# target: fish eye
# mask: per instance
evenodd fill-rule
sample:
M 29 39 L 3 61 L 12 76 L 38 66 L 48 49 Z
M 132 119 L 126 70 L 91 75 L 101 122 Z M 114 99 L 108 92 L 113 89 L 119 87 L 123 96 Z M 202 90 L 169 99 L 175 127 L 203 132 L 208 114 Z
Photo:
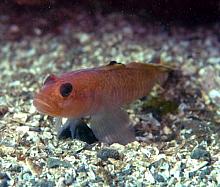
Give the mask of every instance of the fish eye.
M 71 83 L 65 83 L 61 85 L 60 88 L 60 94 L 64 97 L 65 97 L 69 96 L 73 89 L 73 87 Z

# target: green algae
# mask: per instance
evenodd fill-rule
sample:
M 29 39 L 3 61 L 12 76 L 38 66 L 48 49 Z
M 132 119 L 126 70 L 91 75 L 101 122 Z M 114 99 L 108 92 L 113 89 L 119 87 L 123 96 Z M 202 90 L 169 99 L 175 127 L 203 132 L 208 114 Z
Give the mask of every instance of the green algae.
M 176 113 L 178 108 L 178 103 L 174 102 L 176 101 L 167 100 L 163 98 L 157 97 L 159 96 L 154 96 L 147 98 L 144 102 L 142 106 L 144 112 L 145 111 L 156 111 L 157 113 L 161 115 L 165 115 L 169 113 Z

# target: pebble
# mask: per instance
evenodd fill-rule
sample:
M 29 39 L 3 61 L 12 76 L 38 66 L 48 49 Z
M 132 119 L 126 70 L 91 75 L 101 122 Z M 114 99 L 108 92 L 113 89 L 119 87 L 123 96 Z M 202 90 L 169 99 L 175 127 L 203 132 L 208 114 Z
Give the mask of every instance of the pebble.
M 68 186 L 72 184 L 74 182 L 75 178 L 74 179 L 73 175 L 66 174 L 65 177 L 64 184 Z
M 160 168 L 163 164 L 164 162 L 165 164 L 166 160 L 162 158 L 152 163 L 149 167 L 150 171 L 152 168 L 154 170 L 156 168 Z
M 132 173 L 132 166 L 129 164 L 128 164 L 122 169 L 121 173 L 126 176 L 127 175 L 133 174 Z
M 209 66 L 205 66 L 205 67 L 200 69 L 199 72 L 199 76 L 200 76 L 198 80 L 200 83 L 202 87 L 206 94 L 207 95 L 210 97 L 208 98 L 205 98 L 208 104 L 208 99 L 210 98 L 211 99 L 213 104 L 217 105 L 219 108 L 220 104 L 220 78 L 218 66 L 214 66 L 210 65 Z
M 220 184 L 220 170 L 219 173 L 216 174 L 216 180 L 219 186 Z
M 10 180 L 9 176 L 5 173 L 0 173 L 0 187 L 8 187 L 9 186 L 8 181 Z
M 166 181 L 164 177 L 160 174 L 156 173 L 154 176 L 154 179 L 159 182 L 165 182 Z
M 220 64 L 220 57 L 212 57 L 208 59 L 207 62 L 213 64 Z
M 103 149 L 99 151 L 98 150 L 97 157 L 103 159 L 101 160 L 106 161 L 109 159 L 107 158 L 112 158 L 116 160 L 119 160 L 120 158 L 119 152 L 117 150 L 113 149 L 107 149 L 105 148 Z
M 36 107 L 32 104 L 29 109 L 29 113 L 32 114 L 36 113 Z
M 200 173 L 200 177 L 203 179 L 206 179 L 206 176 L 210 174 L 212 170 L 210 167 L 208 167 L 204 168 Z
M 44 131 L 43 134 L 44 139 L 52 139 L 53 138 L 53 134 L 52 136 L 51 132 Z
M 32 178 L 33 178 L 32 174 L 30 172 L 26 172 L 22 174 L 22 178 L 24 181 L 28 181 Z
M 219 90 L 213 89 L 209 92 L 209 97 L 211 98 L 212 102 L 216 104 L 218 106 L 220 106 L 220 87 Z
M 58 180 L 58 182 L 56 184 L 57 187 L 65 187 L 64 179 L 65 181 L 64 177 L 60 177 Z
M 151 150 L 145 148 L 141 148 L 140 151 L 144 153 L 147 157 L 150 157 L 152 153 L 151 154 Z
M 8 187 L 9 185 L 7 180 L 3 179 L 4 180 L 0 181 L 0 187 Z
M 28 117 L 28 113 L 18 112 L 19 113 L 14 113 L 13 118 L 14 120 L 20 123 L 25 123 Z
M 121 154 L 125 149 L 125 146 L 121 144 L 117 143 L 112 143 L 114 144 L 110 145 L 110 148 L 116 150 Z
M 9 29 L 9 33 L 10 32 L 16 33 L 20 31 L 19 27 L 16 25 L 11 25 Z
M 42 187 L 52 187 L 56 186 L 55 183 L 56 182 L 43 180 L 41 181 L 40 181 L 34 185 L 37 187 L 37 186 Z
M 177 179 L 180 178 L 183 173 L 184 170 L 186 166 L 183 162 L 177 162 L 174 166 L 172 169 L 171 167 L 170 174 L 171 175 L 175 178 Z
M 183 75 L 190 75 L 188 76 L 192 75 L 191 76 L 196 73 L 198 67 L 195 65 L 194 65 L 192 60 L 185 62 L 181 68 L 182 70 Z
M 6 180 L 10 180 L 10 177 L 5 173 L 0 172 L 0 180 L 5 179 Z
M 73 166 L 69 163 L 71 162 L 63 161 L 59 160 L 61 159 L 53 158 L 48 158 L 47 162 L 48 168 L 53 168 L 60 167 L 69 168 Z
M 33 30 L 36 35 L 39 36 L 42 34 L 42 30 L 38 28 L 34 28 L 34 30 Z
M 28 131 L 29 133 L 29 126 L 17 126 L 16 128 L 16 132 L 18 132 L 21 136 L 22 138 Z
M 8 111 L 8 107 L 4 105 L 0 105 L 0 117 L 3 117 Z
M 80 34 L 76 34 L 75 37 L 79 40 L 81 44 L 83 44 L 89 41 L 90 39 L 90 35 L 86 33 L 78 33 Z
M 209 161 L 211 160 L 211 156 L 209 152 L 204 148 L 200 146 L 198 147 L 197 147 L 192 151 L 191 156 L 192 159 L 199 159 L 197 160 L 201 159 L 204 160 Z
M 147 170 L 144 175 L 145 179 L 148 181 L 149 181 L 150 184 L 154 184 L 155 183 L 155 179 L 151 172 L 148 170 Z

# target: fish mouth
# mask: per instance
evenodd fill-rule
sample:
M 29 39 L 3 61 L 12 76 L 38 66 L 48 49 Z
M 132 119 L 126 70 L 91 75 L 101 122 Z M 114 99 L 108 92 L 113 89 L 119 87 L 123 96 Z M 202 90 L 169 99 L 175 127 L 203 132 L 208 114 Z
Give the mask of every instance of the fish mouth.
M 58 107 L 53 104 L 50 101 L 49 103 L 49 99 L 45 98 L 41 98 L 38 96 L 34 98 L 33 103 L 33 104 L 39 112 L 52 116 L 59 116 L 58 113 Z

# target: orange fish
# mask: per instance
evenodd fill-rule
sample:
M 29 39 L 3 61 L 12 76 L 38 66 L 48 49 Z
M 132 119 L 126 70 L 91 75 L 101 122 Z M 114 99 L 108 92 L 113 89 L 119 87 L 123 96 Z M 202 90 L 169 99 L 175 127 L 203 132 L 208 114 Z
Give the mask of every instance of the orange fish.
M 133 101 L 144 96 L 150 92 L 153 86 L 157 83 L 161 84 L 165 81 L 171 68 L 158 64 L 148 64 L 133 62 L 126 65 L 111 61 L 108 65 L 94 68 L 86 69 L 65 73 L 60 76 L 51 75 L 47 77 L 41 90 L 35 97 L 33 102 L 38 111 L 52 116 L 69 118 L 67 122 L 69 124 L 74 132 L 76 120 L 86 116 L 91 116 L 91 128 L 96 137 L 102 142 L 111 143 L 118 142 L 116 143 L 126 144 L 131 141 L 135 140 L 134 132 L 130 125 L 128 115 L 121 107 L 132 102 Z

